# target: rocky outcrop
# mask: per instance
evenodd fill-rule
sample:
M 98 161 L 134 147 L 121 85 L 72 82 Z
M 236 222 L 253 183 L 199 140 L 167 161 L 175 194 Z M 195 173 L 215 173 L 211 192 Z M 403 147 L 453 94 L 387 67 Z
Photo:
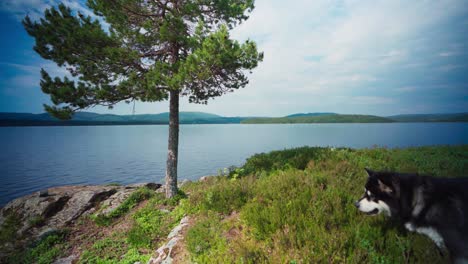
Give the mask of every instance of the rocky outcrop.
M 135 190 L 140 187 L 147 187 L 154 190 L 160 188 L 161 184 L 149 183 L 143 183 L 124 186 L 70 186 L 54 187 L 22 197 L 13 200 L 0 210 L 0 226 L 4 223 L 7 217 L 13 215 L 19 220 L 18 238 L 27 234 L 29 239 L 33 239 L 49 231 L 62 228 L 73 222 L 82 215 L 97 212 L 107 214 L 116 208 Z
M 189 225 L 190 220 L 188 216 L 185 216 L 180 222 L 180 224 L 173 229 L 170 233 L 167 238 L 168 242 L 156 250 L 156 257 L 152 257 L 147 264 L 172 264 L 176 254 L 175 255 L 174 249 L 177 248 L 182 241 L 184 236 L 183 233 Z
M 79 258 L 80 257 L 76 255 L 73 255 L 63 258 L 58 259 L 53 262 L 53 264 L 71 264 L 76 263 Z

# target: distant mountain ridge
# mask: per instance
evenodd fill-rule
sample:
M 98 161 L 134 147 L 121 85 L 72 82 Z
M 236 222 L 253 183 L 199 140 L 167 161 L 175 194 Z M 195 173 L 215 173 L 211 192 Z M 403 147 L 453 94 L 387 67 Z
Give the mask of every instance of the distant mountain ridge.
M 320 113 L 322 112 L 318 112 L 314 113 L 298 113 L 286 116 L 284 117 L 300 117 L 317 116 L 332 115 L 336 115 L 337 113 L 326 112 Z
M 352 115 L 323 112 L 309 113 L 297 113 L 282 117 L 226 117 L 214 114 L 202 112 L 180 112 L 179 119 L 181 124 L 248 124 L 317 123 L 379 123 L 402 122 L 468 122 L 468 113 L 438 114 L 415 114 L 397 115 L 384 117 L 372 115 Z M 63 121 L 55 118 L 46 113 L 37 114 L 27 113 L 16 113 L 0 112 L 0 126 L 48 126 L 89 125 L 135 125 L 158 124 L 168 124 L 169 120 L 169 112 L 154 114 L 123 115 L 107 114 L 101 114 L 89 112 L 77 112 L 71 120 Z
M 167 124 L 169 121 L 169 113 L 166 112 L 157 114 L 122 115 L 108 114 L 100 114 L 89 112 L 76 112 L 71 120 L 62 121 L 55 118 L 46 113 L 39 114 L 23 113 L 0 113 L 0 126 L 9 126 L 62 125 L 114 125 L 157 124 Z M 214 114 L 199 112 L 181 112 L 179 115 L 179 120 L 181 124 L 208 124 L 217 123 L 221 124 L 234 123 L 240 123 L 241 118 L 237 117 L 224 117 Z

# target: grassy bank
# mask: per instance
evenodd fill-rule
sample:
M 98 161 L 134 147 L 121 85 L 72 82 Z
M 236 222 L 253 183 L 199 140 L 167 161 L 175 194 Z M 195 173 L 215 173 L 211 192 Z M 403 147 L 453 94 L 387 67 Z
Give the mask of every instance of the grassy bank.
M 448 260 L 440 255 L 431 241 L 423 236 L 409 233 L 391 223 L 382 216 L 370 217 L 358 213 L 352 204 L 362 194 L 366 176 L 363 168 L 368 167 L 377 170 L 393 170 L 403 172 L 415 172 L 440 176 L 461 176 L 468 171 L 468 146 L 454 147 L 430 147 L 403 149 L 371 149 L 361 150 L 318 148 L 301 148 L 256 155 L 248 159 L 243 167 L 232 171 L 229 176 L 212 178 L 206 182 L 198 182 L 186 187 L 185 191 L 190 193 L 187 207 L 200 219 L 188 233 L 187 242 L 193 261 L 201 263 L 215 262 L 256 263 L 423 263 L 443 263 Z
M 169 200 L 163 199 L 161 195 L 141 190 L 108 218 L 86 217 L 76 226 L 67 232 L 31 247 L 21 255 L 34 260 L 47 259 L 76 252 L 80 254 L 80 263 L 133 263 L 137 261 L 145 262 L 164 241 L 168 233 L 184 215 L 191 215 L 192 223 L 185 235 L 184 244 L 186 252 L 183 262 L 212 263 L 447 263 L 447 257 L 440 255 L 431 241 L 423 236 L 408 232 L 381 216 L 371 217 L 358 213 L 352 203 L 362 195 L 366 174 L 362 168 L 367 167 L 377 170 L 393 170 L 403 172 L 415 172 L 440 176 L 461 176 L 468 171 L 468 146 L 385 149 L 381 148 L 360 150 L 321 148 L 301 148 L 254 155 L 247 160 L 243 167 L 226 169 L 225 175 L 209 177 L 205 180 L 186 184 L 177 198 Z M 53 253 L 45 249 L 44 244 L 52 246 Z M 82 239 L 75 239 L 80 234 Z

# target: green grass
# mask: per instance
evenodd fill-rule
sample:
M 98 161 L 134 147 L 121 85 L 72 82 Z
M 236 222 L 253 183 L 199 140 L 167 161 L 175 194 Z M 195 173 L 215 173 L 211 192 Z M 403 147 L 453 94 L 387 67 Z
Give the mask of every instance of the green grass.
M 98 264 L 127 263 L 132 264 L 136 262 L 146 263 L 155 249 L 157 249 L 166 238 L 169 233 L 178 223 L 183 216 L 182 206 L 175 210 L 161 210 L 161 208 L 173 209 L 177 205 L 181 199 L 185 199 L 186 195 L 180 191 L 176 196 L 171 199 L 165 199 L 162 194 L 152 192 L 149 196 L 147 188 L 142 188 L 132 194 L 122 205 L 121 209 L 118 208 L 118 214 L 110 214 L 104 222 L 95 222 L 101 224 L 110 225 L 114 223 L 112 219 L 114 219 L 130 212 L 130 209 L 143 200 L 149 198 L 149 201 L 142 207 L 131 212 L 131 217 L 130 222 L 131 226 L 130 230 L 117 232 L 98 240 L 89 248 L 82 253 L 79 263 L 94 263 Z
M 67 246 L 65 242 L 66 232 L 54 232 L 41 239 L 41 240 L 31 244 L 26 250 L 19 252 L 10 255 L 7 261 L 9 263 L 27 263 L 48 264 L 53 262 L 54 260 L 62 255 Z
M 171 230 L 181 219 L 181 215 L 175 212 L 168 212 L 158 209 L 159 205 L 166 205 L 175 203 L 178 198 L 168 199 L 163 199 L 158 197 L 150 200 L 148 204 L 133 215 L 134 223 L 131 230 L 129 232 L 127 238 L 127 242 L 135 247 L 142 248 L 153 249 L 157 248 Z
M 180 207 L 197 219 L 197 223 L 189 230 L 186 241 L 193 261 L 199 263 L 391 263 L 446 263 L 448 258 L 440 256 L 434 244 L 425 236 L 407 232 L 383 216 L 371 217 L 359 213 L 352 204 L 361 196 L 367 176 L 363 168 L 368 167 L 375 170 L 389 170 L 427 174 L 443 177 L 448 176 L 463 176 L 468 170 L 468 146 L 445 147 L 447 146 L 400 149 L 388 149 L 382 148 L 357 150 L 349 149 L 312 148 L 306 147 L 255 155 L 248 159 L 243 167 L 229 170 L 227 176 L 211 177 L 207 181 L 187 184 L 183 189 L 190 194 L 188 200 L 182 200 Z M 232 219 L 231 214 L 238 215 Z
M 208 213 L 200 217 L 195 225 L 188 231 L 186 239 L 187 247 L 192 254 L 193 260 L 198 263 L 208 263 L 212 261 L 209 261 L 215 259 L 220 263 L 227 263 L 232 262 L 232 258 L 229 256 L 227 239 L 223 237 L 224 226 L 221 225 L 221 218 L 219 215 L 212 213 Z
M 130 210 L 141 202 L 150 198 L 155 195 L 154 191 L 153 191 L 146 187 L 142 187 L 131 193 L 129 197 L 118 207 L 114 210 L 107 214 L 100 214 L 92 216 L 93 219 L 97 225 L 104 226 L 108 226 L 112 224 L 114 220 L 124 215 L 130 211 Z
M 136 262 L 146 263 L 150 259 L 150 254 L 141 254 L 137 248 L 133 247 L 129 247 L 126 242 L 125 236 L 122 234 L 114 234 L 113 236 L 107 237 L 103 239 L 96 241 L 90 249 L 86 250 L 82 253 L 80 258 L 79 263 L 94 264 L 113 264 L 115 263 L 132 264 Z

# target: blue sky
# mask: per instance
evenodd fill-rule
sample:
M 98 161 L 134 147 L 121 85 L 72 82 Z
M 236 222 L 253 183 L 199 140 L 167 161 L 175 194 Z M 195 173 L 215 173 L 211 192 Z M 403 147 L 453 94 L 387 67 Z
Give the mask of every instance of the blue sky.
M 249 85 L 245 88 L 211 101 L 206 105 L 189 104 L 186 99 L 182 99 L 181 111 L 203 111 L 229 116 L 281 116 L 298 112 L 329 112 L 386 115 L 409 113 L 431 113 L 468 112 L 468 5 L 465 0 L 417 1 L 379 1 L 347 0 L 341 1 L 319 0 L 314 1 L 304 0 L 287 1 L 277 0 L 257 0 L 255 9 L 248 20 L 232 31 L 232 36 L 238 40 L 253 39 L 259 44 L 259 49 L 265 52 L 265 59 L 251 75 Z M 55 0 L 16 0 L 0 2 L 0 32 L 2 41 L 0 45 L 0 112 L 43 112 L 42 104 L 49 102 L 48 96 L 42 93 L 39 86 L 39 70 L 44 67 L 52 75 L 64 76 L 66 71 L 57 67 L 53 62 L 42 60 L 32 49 L 34 42 L 25 32 L 20 22 L 27 13 L 34 18 L 40 17 L 44 9 L 59 2 Z M 154 103 L 143 103 L 137 102 L 136 113 L 152 113 L 167 112 L 168 102 Z M 116 106 L 114 110 L 100 107 L 87 110 L 103 113 L 130 114 L 132 107 L 123 103 Z M 67 0 L 62 2 L 83 12 L 89 12 L 82 1 Z

